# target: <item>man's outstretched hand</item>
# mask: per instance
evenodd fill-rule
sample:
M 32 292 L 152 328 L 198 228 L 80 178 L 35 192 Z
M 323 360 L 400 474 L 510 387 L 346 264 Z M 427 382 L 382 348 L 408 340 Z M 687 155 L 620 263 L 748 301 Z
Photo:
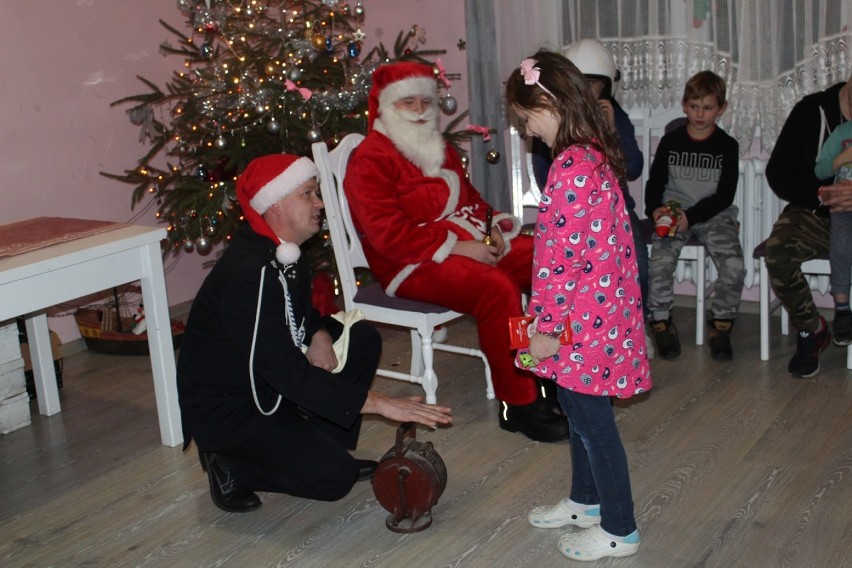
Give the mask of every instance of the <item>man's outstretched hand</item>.
M 439 425 L 447 425 L 452 423 L 451 409 L 447 407 L 423 403 L 423 396 L 400 398 L 389 397 L 375 391 L 370 390 L 360 414 L 377 414 L 394 421 L 401 422 L 415 422 L 433 428 Z

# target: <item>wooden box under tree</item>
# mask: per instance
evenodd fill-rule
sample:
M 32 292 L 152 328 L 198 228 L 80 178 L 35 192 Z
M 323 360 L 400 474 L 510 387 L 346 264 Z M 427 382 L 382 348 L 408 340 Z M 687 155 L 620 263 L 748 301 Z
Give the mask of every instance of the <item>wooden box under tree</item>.
M 98 353 L 118 355 L 149 355 L 148 337 L 146 331 L 138 334 L 133 331 L 137 323 L 133 317 L 123 315 L 119 317 L 116 310 L 108 305 L 102 308 L 81 308 L 74 313 L 75 321 L 88 349 Z M 174 349 L 179 348 L 185 327 L 181 321 L 171 320 L 172 335 Z

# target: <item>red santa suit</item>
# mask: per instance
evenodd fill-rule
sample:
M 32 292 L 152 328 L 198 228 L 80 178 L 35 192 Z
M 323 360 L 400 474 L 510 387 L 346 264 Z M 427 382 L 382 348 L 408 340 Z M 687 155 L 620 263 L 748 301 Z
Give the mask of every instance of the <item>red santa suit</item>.
M 466 177 L 460 157 L 452 147 L 441 139 L 436 158 L 420 151 L 417 144 L 401 151 L 385 116 L 388 103 L 428 88 L 435 91 L 434 78 L 416 78 L 396 82 L 391 78 L 387 85 L 377 84 L 375 73 L 370 103 L 371 130 L 350 159 L 344 184 L 351 212 L 372 272 L 388 294 L 437 304 L 476 317 L 481 348 L 488 359 L 497 398 L 512 405 L 528 405 L 536 400 L 538 384 L 531 374 L 514 367 L 514 354 L 509 348 L 508 317 L 522 315 L 521 291 L 529 288 L 531 281 L 532 237 L 520 235 L 520 221 L 507 213 L 494 212 L 493 221 L 502 231 L 507 250 L 494 266 L 451 252 L 458 241 L 483 239 L 489 207 Z

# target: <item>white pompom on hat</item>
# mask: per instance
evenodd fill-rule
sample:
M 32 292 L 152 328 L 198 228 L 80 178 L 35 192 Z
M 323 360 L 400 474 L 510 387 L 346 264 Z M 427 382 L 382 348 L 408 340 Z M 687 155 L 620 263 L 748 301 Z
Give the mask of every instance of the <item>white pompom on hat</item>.
M 250 163 L 239 177 L 236 184 L 238 201 L 246 219 L 255 232 L 268 238 L 276 244 L 276 259 L 283 264 L 291 264 L 297 261 L 300 255 L 300 249 L 295 243 L 285 242 L 277 236 L 262 216 L 271 206 L 303 184 L 318 175 L 318 171 L 314 163 L 309 158 L 286 154 L 273 154 L 257 158 Z
M 388 64 L 378 67 L 372 74 L 372 84 L 368 100 L 369 121 L 368 126 L 371 131 L 374 120 L 381 115 L 381 111 L 401 99 L 411 96 L 423 96 L 437 99 L 438 88 L 434 67 L 416 62 L 407 61 Z

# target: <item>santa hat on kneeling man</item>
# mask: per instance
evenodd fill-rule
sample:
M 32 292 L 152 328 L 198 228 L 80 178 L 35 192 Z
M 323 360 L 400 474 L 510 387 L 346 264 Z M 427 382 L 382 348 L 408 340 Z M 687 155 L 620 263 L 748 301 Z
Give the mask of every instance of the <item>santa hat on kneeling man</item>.
M 319 174 L 315 165 L 309 158 L 288 154 L 273 154 L 257 158 L 251 162 L 239 177 L 236 184 L 238 201 L 246 219 L 255 232 L 272 240 L 276 247 L 276 259 L 283 265 L 295 263 L 301 254 L 298 244 L 283 241 L 272 229 L 263 217 L 264 213 L 274 204 L 291 193 L 300 186 Z

